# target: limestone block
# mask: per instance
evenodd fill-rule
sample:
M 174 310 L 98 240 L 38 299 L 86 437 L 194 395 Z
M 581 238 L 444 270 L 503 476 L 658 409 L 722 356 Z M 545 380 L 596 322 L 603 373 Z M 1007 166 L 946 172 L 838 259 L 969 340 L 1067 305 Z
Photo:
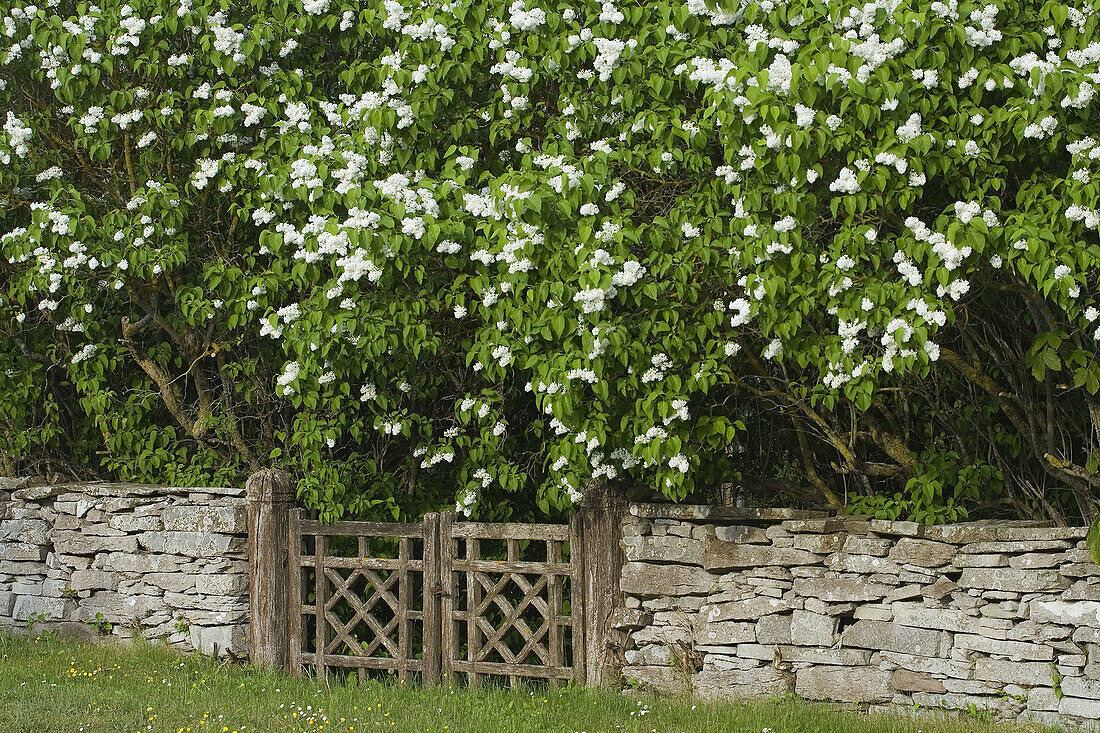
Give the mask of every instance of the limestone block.
M 984 636 L 971 634 L 957 634 L 954 639 L 955 648 L 966 649 L 1009 658 L 1014 661 L 1032 660 L 1045 661 L 1053 661 L 1054 651 L 1051 646 L 1020 641 L 992 639 Z
M 672 535 L 660 537 L 623 537 L 622 542 L 627 560 L 694 565 L 702 565 L 704 542 Z
M 900 572 L 901 568 L 894 562 L 886 558 L 870 555 L 856 555 L 845 553 L 834 553 L 826 558 L 825 564 L 829 569 L 839 572 L 844 572 L 860 574 L 886 573 L 895 574 Z
M 35 562 L 45 561 L 48 550 L 48 546 L 23 542 L 2 542 L 0 545 L 0 560 L 24 562 L 28 561 Z
M 179 572 L 175 573 L 149 573 L 142 576 L 141 580 L 145 583 L 156 587 L 162 590 L 178 593 L 184 593 L 195 590 L 197 580 L 202 582 L 204 591 L 208 590 L 206 580 L 202 576 Z M 217 578 L 208 578 L 212 581 Z
M 67 618 L 72 612 L 75 604 L 70 600 L 62 598 L 51 598 L 39 596 L 16 596 L 11 615 L 17 621 L 27 621 L 33 616 L 38 617 L 43 616 L 51 620 L 58 620 Z
M 195 610 L 187 609 L 177 612 L 179 616 L 193 623 L 203 626 L 214 626 L 247 622 L 248 610 L 239 608 L 235 610 L 220 609 L 216 611 L 210 610 Z
M 872 663 L 882 664 L 935 675 L 958 678 L 965 678 L 969 676 L 972 664 L 968 662 L 958 660 L 917 656 L 912 654 L 883 651 L 875 653 L 872 657 Z
M 929 674 L 899 668 L 894 670 L 891 676 L 891 685 L 896 690 L 906 692 L 924 692 L 938 694 L 948 692 L 943 682 L 933 677 Z
M 119 514 L 111 516 L 108 520 L 108 526 L 114 529 L 128 533 L 133 532 L 151 531 L 163 529 L 163 523 L 160 517 L 155 515 L 139 516 L 132 514 Z
M 634 562 L 628 562 L 623 567 L 620 584 L 621 591 L 627 594 L 647 596 L 684 595 L 707 595 L 716 584 L 717 578 L 701 568 Z
M 861 604 L 855 608 L 852 614 L 854 618 L 858 620 L 865 619 L 880 621 L 892 621 L 894 616 L 891 606 L 887 604 Z
M 1069 587 L 1069 581 L 1055 570 L 1045 569 L 1030 570 L 1003 568 L 963 568 L 958 585 L 962 588 L 985 589 L 997 591 L 1007 591 L 1017 593 L 1027 593 L 1064 590 Z
M 692 676 L 692 693 L 698 697 L 708 700 L 722 700 L 731 701 L 743 698 L 764 696 L 768 697 L 781 696 L 790 692 L 793 686 L 792 676 L 768 667 L 758 667 L 742 670 L 704 670 Z
M 1059 702 L 1058 712 L 1062 715 L 1073 715 L 1094 720 L 1100 718 L 1100 699 L 1095 698 L 1085 699 L 1063 696 Z
M 975 679 L 986 680 L 1008 684 L 1033 685 L 1049 685 L 1053 683 L 1052 669 L 1049 663 L 1037 662 L 1020 662 L 997 659 L 979 658 L 974 661 L 974 671 L 973 675 Z
M 652 623 L 653 615 L 636 608 L 617 607 L 613 610 L 608 624 L 613 628 L 623 630 L 640 628 Z M 244 578 L 244 587 L 247 591 L 247 578 Z
M 146 595 L 129 595 L 108 591 L 99 591 L 87 598 L 82 600 L 76 615 L 77 620 L 86 621 L 95 619 L 97 614 L 101 613 L 106 620 L 116 624 L 122 624 L 146 617 L 151 611 L 163 608 L 163 601 L 158 597 Z
M 1100 680 L 1091 680 L 1080 677 L 1066 677 L 1061 680 L 1061 690 L 1063 694 L 1067 696 L 1100 700 Z
M 11 617 L 16 599 L 16 595 L 10 591 L 0 591 L 0 617 Z
M 799 664 L 816 664 L 832 666 L 858 666 L 868 664 L 872 655 L 871 651 L 860 649 L 807 647 L 784 645 L 740 644 L 737 648 L 737 656 L 744 658 L 750 658 L 768 662 L 783 661 Z
M 239 553 L 246 548 L 246 538 L 224 534 L 199 532 L 166 531 L 164 532 L 146 532 L 138 536 L 138 540 L 143 548 L 153 552 L 179 555 L 196 558 L 218 557 L 230 553 Z
M 622 673 L 624 679 L 643 686 L 648 689 L 659 692 L 677 693 L 688 691 L 689 681 L 686 676 L 678 669 L 665 665 L 659 666 L 627 666 L 623 668 Z
M 822 667 L 805 668 L 797 671 L 795 690 L 797 694 L 807 699 L 865 703 L 886 702 L 892 698 L 891 673 L 884 670 L 867 667 Z
M 110 537 L 85 534 L 81 532 L 54 532 L 53 537 L 54 549 L 56 553 L 76 555 L 90 555 L 102 552 L 136 552 L 138 548 L 138 541 L 136 537 L 130 536 L 120 536 Z
M 240 596 L 227 596 L 199 595 L 191 593 L 177 593 L 168 591 L 164 593 L 163 598 L 165 604 L 174 609 L 216 610 L 223 611 L 248 611 L 247 598 Z
M 900 624 L 913 627 L 963 632 L 970 630 L 976 625 L 977 619 L 961 610 L 948 608 L 942 609 L 935 609 L 909 604 L 895 604 L 893 608 L 895 621 Z
M 828 554 L 840 551 L 844 547 L 847 535 L 841 533 L 824 535 L 797 535 L 794 539 L 792 546 L 796 549 L 819 554 Z
M 94 566 L 98 569 L 104 569 L 127 573 L 146 573 L 178 571 L 184 562 L 181 558 L 158 554 L 148 554 L 133 552 L 125 553 L 113 552 L 109 554 L 97 556 Z
M 731 525 L 727 526 L 715 526 L 715 536 L 717 540 L 728 542 L 743 544 L 766 544 L 770 541 L 766 534 L 765 529 L 759 527 L 743 525 Z
M 1026 554 L 1014 555 L 1009 558 L 1009 565 L 1013 568 L 1027 569 L 1048 568 L 1058 567 L 1063 561 L 1063 555 L 1059 553 L 1024 553 Z
M 700 611 L 703 620 L 708 623 L 730 620 L 755 620 L 767 615 L 784 613 L 791 610 L 791 604 L 787 601 L 768 597 L 756 596 L 745 600 L 704 606 Z
M 702 560 L 703 567 L 709 570 L 725 570 L 737 568 L 748 568 L 764 566 L 792 566 L 817 564 L 821 559 L 819 555 L 801 550 L 760 545 L 744 545 L 716 540 L 707 543 Z
M 696 630 L 695 641 L 697 645 L 713 646 L 732 645 L 743 643 L 751 643 L 756 641 L 756 624 L 746 622 L 724 621 L 715 623 L 707 623 L 702 625 Z
M 792 616 L 773 614 L 764 616 L 756 622 L 756 642 L 762 644 L 792 644 Z
M 44 520 L 36 519 L 0 520 L 0 541 L 9 541 L 43 545 L 49 542 L 47 538 L 48 525 Z
M 189 629 L 190 635 L 190 642 L 193 648 L 203 654 L 210 655 L 225 656 L 228 652 L 241 658 L 248 655 L 248 630 L 247 626 L 236 624 L 220 626 L 203 626 L 191 625 Z
M 981 567 L 1004 567 L 1009 565 L 1008 555 L 1000 553 L 993 553 L 989 554 L 960 554 L 956 556 L 953 565 L 958 568 Z
M 954 545 L 930 540 L 905 537 L 900 539 L 889 552 L 889 557 L 896 562 L 931 568 L 946 565 L 956 556 L 957 549 Z
M 73 572 L 70 582 L 70 587 L 75 591 L 96 590 L 116 590 L 120 579 L 118 574 L 108 571 L 88 569 Z
M 871 555 L 882 557 L 887 556 L 894 543 L 889 540 L 871 537 L 865 537 L 849 535 L 845 537 L 843 545 L 840 549 L 845 553 Z
M 791 622 L 791 643 L 795 645 L 814 646 L 832 646 L 839 623 L 838 618 L 819 614 L 804 610 L 794 610 Z
M 826 602 L 865 601 L 881 600 L 893 588 L 888 585 L 869 581 L 862 578 L 800 578 L 795 580 L 794 591 L 799 596 L 816 598 Z
M 892 536 L 920 537 L 924 535 L 926 527 L 916 522 L 900 521 L 895 521 L 872 519 L 870 522 L 870 528 L 872 532 L 883 535 Z
M 891 651 L 930 657 L 946 657 L 952 641 L 950 635 L 939 630 L 909 627 L 895 622 L 883 622 L 868 620 L 860 620 L 845 630 L 841 636 L 843 646 L 852 646 L 875 650 Z
M 1016 554 L 1070 549 L 1072 545 L 1069 541 L 1058 540 L 1040 539 L 1038 540 L 1010 541 L 998 541 L 978 542 L 966 545 L 960 549 L 960 553 L 968 554 L 991 553 L 1001 553 Z
M 183 506 L 166 507 L 163 512 L 164 530 L 171 531 L 207 533 L 244 534 L 247 530 L 247 509 L 243 506 Z
M 1029 606 L 1031 620 L 1042 623 L 1062 624 L 1100 628 L 1100 602 L 1092 601 L 1068 601 L 1057 600 L 1053 601 L 1034 601 Z
M 974 680 L 946 678 L 943 683 L 948 692 L 971 695 L 991 695 L 1000 694 L 1005 689 L 1006 685 L 985 680 Z
M 968 711 L 974 710 L 981 711 L 988 711 L 1000 716 L 1014 716 L 1024 709 L 1024 703 L 1013 699 L 996 696 L 980 696 L 950 693 L 941 695 L 935 695 L 927 693 L 913 693 L 912 702 L 918 705 L 930 707 L 935 706 L 949 710 Z
M 661 645 L 648 645 L 638 649 L 627 650 L 624 654 L 625 661 L 628 665 L 639 666 L 670 665 L 676 662 L 669 647 Z

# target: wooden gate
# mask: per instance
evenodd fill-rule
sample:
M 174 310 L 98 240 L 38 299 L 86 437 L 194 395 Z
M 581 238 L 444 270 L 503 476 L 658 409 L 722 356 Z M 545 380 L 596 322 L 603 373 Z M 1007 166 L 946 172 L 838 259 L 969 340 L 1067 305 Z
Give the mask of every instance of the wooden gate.
M 515 685 L 522 679 L 585 681 L 583 578 L 578 520 L 569 525 L 454 522 L 454 513 L 428 514 L 420 523 L 339 522 L 331 524 L 302 519 L 300 510 L 290 510 L 287 524 L 290 583 L 288 668 L 296 675 L 309 668 L 321 678 L 333 670 L 354 670 L 361 678 L 373 671 L 396 675 L 400 681 L 451 682 L 460 674 L 471 687 L 490 679 Z
M 513 687 L 523 678 L 549 679 L 553 685 L 564 679 L 585 682 L 582 565 L 577 520 L 570 525 L 454 523 L 452 515 L 444 515 L 441 523 L 443 599 L 442 604 L 442 666 L 444 675 L 464 674 L 469 686 L 477 686 L 483 678 L 507 679 Z

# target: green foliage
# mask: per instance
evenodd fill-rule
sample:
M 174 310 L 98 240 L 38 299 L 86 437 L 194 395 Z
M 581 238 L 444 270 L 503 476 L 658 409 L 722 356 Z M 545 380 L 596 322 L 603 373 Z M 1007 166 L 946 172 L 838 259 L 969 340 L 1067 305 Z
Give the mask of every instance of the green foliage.
M 0 157 L 0 468 L 74 472 L 79 465 L 117 478 L 182 484 L 239 482 L 250 469 L 273 463 L 295 471 L 302 500 L 328 521 L 347 515 L 403 516 L 448 502 L 487 518 L 564 510 L 601 484 L 644 485 L 676 500 L 769 470 L 769 452 L 798 456 L 800 479 L 752 500 L 841 504 L 846 490 L 857 510 L 943 522 L 978 512 L 1094 516 L 1097 508 L 1097 229 L 1096 120 L 1091 111 L 1098 18 L 1090 9 L 1039 0 L 1004 5 L 906 0 L 721 4 L 659 0 L 647 4 L 510 0 L 362 4 L 348 0 L 61 2 L 42 7 L 15 0 L 0 11 L 11 46 L 2 53 Z

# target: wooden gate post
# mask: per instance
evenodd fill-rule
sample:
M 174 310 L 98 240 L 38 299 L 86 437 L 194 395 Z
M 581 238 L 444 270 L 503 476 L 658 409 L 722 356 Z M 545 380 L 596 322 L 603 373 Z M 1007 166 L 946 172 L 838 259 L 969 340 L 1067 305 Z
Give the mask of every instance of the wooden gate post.
M 247 480 L 246 489 L 248 508 L 249 560 L 249 618 L 250 662 L 256 666 L 290 671 L 291 610 L 292 572 L 289 561 L 290 514 L 294 507 L 295 491 L 293 483 L 286 473 L 272 468 L 256 472 Z
M 583 609 L 583 634 L 585 674 L 587 686 L 608 686 L 618 682 L 620 673 L 617 656 L 613 647 L 610 623 L 613 610 L 624 603 L 624 595 L 620 589 L 620 577 L 625 561 L 625 553 L 621 543 L 621 523 L 626 510 L 626 500 L 604 490 L 589 492 L 579 511 L 580 551 L 584 568 Z
M 423 574 L 422 665 L 422 685 L 439 685 L 441 679 L 442 631 L 441 602 L 443 592 L 441 574 L 441 559 L 442 543 L 440 537 L 440 513 L 426 513 L 423 518 L 423 537 L 422 552 Z

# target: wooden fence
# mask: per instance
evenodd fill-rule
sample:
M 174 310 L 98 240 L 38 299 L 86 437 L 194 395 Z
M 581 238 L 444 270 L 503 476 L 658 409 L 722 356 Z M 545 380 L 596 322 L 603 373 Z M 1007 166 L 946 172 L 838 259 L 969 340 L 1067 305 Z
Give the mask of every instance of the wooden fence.
M 515 685 L 522 679 L 541 679 L 555 685 L 566 679 L 582 684 L 606 684 L 618 675 L 605 643 L 610 613 L 618 599 L 618 577 L 623 561 L 617 530 L 623 508 L 619 503 L 594 501 L 576 512 L 568 525 L 458 522 L 453 513 L 429 513 L 418 523 L 340 522 L 329 524 L 304 519 L 294 504 L 289 479 L 278 471 L 261 471 L 249 480 L 251 589 L 250 624 L 252 663 L 325 677 L 331 672 L 395 675 L 398 680 L 432 684 L 462 681 L 474 687 L 487 680 Z

